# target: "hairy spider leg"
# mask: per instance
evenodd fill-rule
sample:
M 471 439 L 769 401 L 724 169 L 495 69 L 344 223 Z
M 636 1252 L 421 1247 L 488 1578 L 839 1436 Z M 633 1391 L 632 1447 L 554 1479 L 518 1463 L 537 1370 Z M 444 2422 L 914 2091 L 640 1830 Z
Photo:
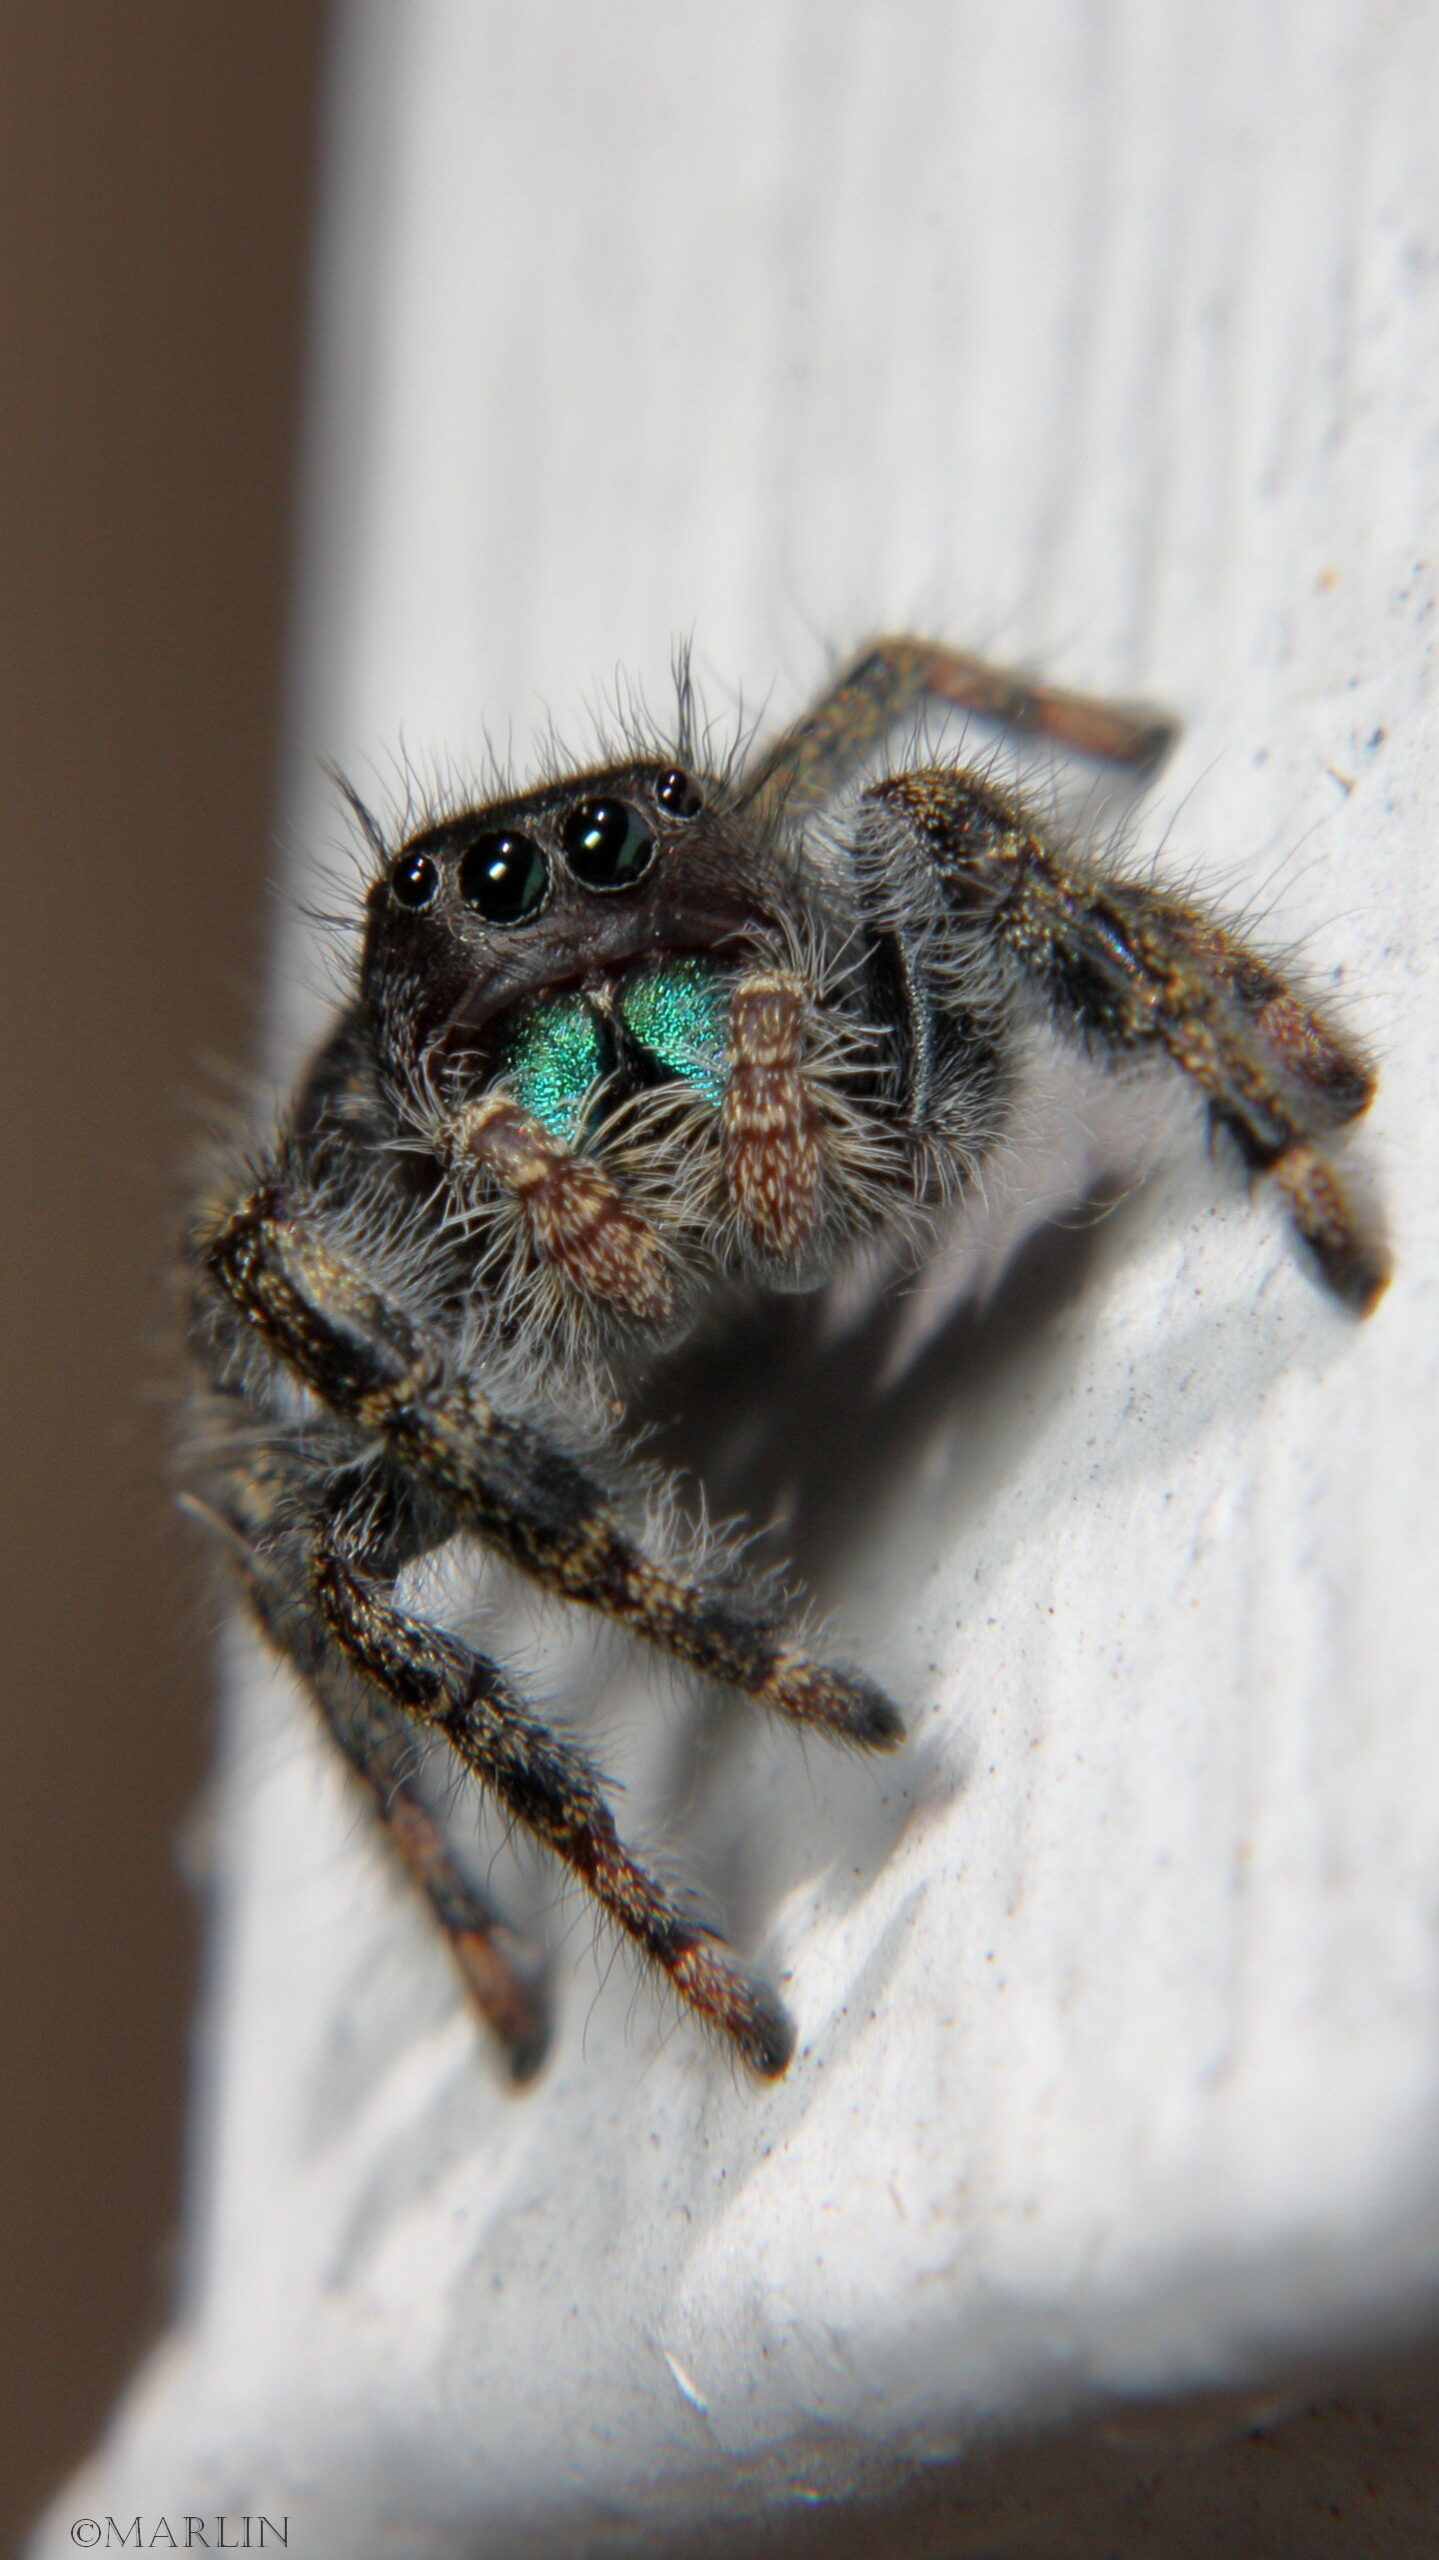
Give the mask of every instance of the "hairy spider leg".
M 823 805 L 864 763 L 890 730 L 929 699 L 992 720 L 1020 734 L 1045 737 L 1063 749 L 1126 769 L 1140 781 L 1152 779 L 1176 740 L 1178 723 L 1150 707 L 1117 704 L 1037 682 L 967 654 L 907 635 L 878 638 L 819 701 L 775 741 L 743 784 L 743 803 L 764 802 L 800 816 Z
M 547 2014 L 538 1987 L 525 1968 L 518 1940 L 455 1867 L 434 1817 L 412 1783 L 386 1766 L 356 1759 L 353 1764 L 371 1783 L 384 1832 L 427 1901 L 450 1946 L 473 2006 L 499 2041 L 517 2083 L 531 2079 L 543 2060 L 548 2038 Z
M 363 1554 L 404 1552 L 404 1499 L 376 1486 L 358 1535 L 354 1523 L 353 1466 L 331 1464 L 322 1444 L 250 1467 L 238 1456 L 220 1467 L 212 1487 L 221 1516 L 240 1547 L 245 1585 L 264 1628 L 309 1684 L 345 1757 L 371 1788 L 386 1834 L 426 1897 L 450 1944 L 470 1997 L 498 2039 L 516 2081 L 530 2077 L 543 2055 L 546 2023 L 535 1987 L 517 1963 L 513 1941 L 459 1872 L 413 1782 L 411 1730 L 416 1725 L 442 1739 L 510 1816 L 558 1856 L 705 2022 L 726 2035 L 750 2066 L 767 2077 L 784 2070 L 794 2042 L 785 2012 L 708 1930 L 652 1879 L 622 1845 L 596 1775 L 579 1752 L 544 1730 L 491 1662 L 395 1606 L 386 1583 L 365 1567 Z
M 455 1864 L 415 1782 L 415 1744 L 411 1723 L 350 1665 L 331 1639 L 309 1593 L 310 1561 L 318 1536 L 395 1558 L 404 1551 L 404 1513 L 355 1462 L 337 1424 L 325 1423 L 294 1440 L 257 1445 L 246 1436 L 211 1448 L 202 1471 L 203 1497 L 187 1496 L 187 1504 L 224 1531 L 232 1545 L 247 1596 L 263 1629 L 304 1680 L 346 1762 L 370 1792 L 385 1838 L 422 1892 L 446 1937 L 471 2003 L 498 2041 L 516 2083 L 530 2079 L 543 2057 L 548 2025 L 534 1970 L 522 1961 L 516 1939 Z
M 275 1187 L 262 1185 L 200 1243 L 200 1256 L 214 1284 L 330 1409 L 367 1435 L 444 1514 L 427 1544 L 466 1527 L 540 1583 L 633 1629 L 709 1676 L 738 1688 L 772 1711 L 866 1747 L 892 1748 L 903 1736 L 899 1714 L 882 1690 L 859 1674 L 817 1662 L 793 1643 L 783 1620 L 727 1592 L 672 1574 L 649 1558 L 625 1532 L 603 1490 L 575 1462 L 527 1424 L 498 1414 L 476 1388 L 447 1374 L 443 1349 L 293 1210 Z
M 1143 884 L 1088 875 L 1045 847 L 1021 805 L 972 777 L 939 768 L 904 774 L 874 786 L 862 799 L 861 839 L 870 871 L 926 853 L 953 914 L 1007 955 L 1060 1019 L 1099 1045 L 1121 1052 L 1158 1044 L 1206 1096 L 1213 1119 L 1233 1135 L 1250 1167 L 1275 1179 L 1328 1287 L 1358 1313 L 1369 1311 L 1388 1280 L 1385 1257 L 1363 1230 L 1320 1140 L 1365 1110 L 1375 1087 L 1368 1065 L 1262 960 L 1215 920 Z
M 503 2049 L 512 2077 L 519 2083 L 532 2077 L 544 2056 L 548 2022 L 537 1985 L 525 1968 L 518 1942 L 455 1864 L 411 1774 L 414 1746 L 410 1730 L 371 1681 L 357 1701 L 353 1679 L 337 1683 L 334 1664 L 312 1653 L 304 1664 L 309 1684 L 347 1761 L 370 1789 L 386 1837 L 424 1896 L 446 1937 L 472 2003 Z
M 396 1608 L 379 1585 L 349 1564 L 336 1543 L 317 1538 L 308 1570 L 312 1605 L 344 1660 L 405 1714 L 438 1733 L 511 1817 L 560 1858 L 700 2017 L 728 2038 L 750 2067 L 767 2078 L 784 2071 L 794 2045 L 790 2023 L 774 1996 L 748 1976 L 718 1940 L 678 1904 L 623 1846 L 594 1772 L 579 1752 L 556 1738 L 525 1708 L 496 1666 L 438 1630 Z

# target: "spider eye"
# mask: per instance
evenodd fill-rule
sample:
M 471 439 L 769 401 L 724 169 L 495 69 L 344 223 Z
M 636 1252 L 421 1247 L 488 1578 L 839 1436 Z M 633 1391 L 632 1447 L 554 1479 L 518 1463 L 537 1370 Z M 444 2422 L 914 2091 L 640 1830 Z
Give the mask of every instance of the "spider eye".
M 700 813 L 703 804 L 699 791 L 689 776 L 677 767 L 661 775 L 655 787 L 655 795 L 658 805 L 670 816 L 682 819 L 692 818 Z
M 412 853 L 401 858 L 392 872 L 390 883 L 392 893 L 399 904 L 410 910 L 422 910 L 432 904 L 438 891 L 440 877 L 437 865 L 429 856 L 419 853 Z
M 598 800 L 575 808 L 564 826 L 563 843 L 567 863 L 574 877 L 591 890 L 612 891 L 627 889 L 642 877 L 654 860 L 655 844 L 636 812 L 620 801 Z
M 458 883 L 461 899 L 492 924 L 515 924 L 533 915 L 543 902 L 548 888 L 548 864 L 538 844 L 524 835 L 505 830 L 480 834 L 467 848 L 459 864 Z

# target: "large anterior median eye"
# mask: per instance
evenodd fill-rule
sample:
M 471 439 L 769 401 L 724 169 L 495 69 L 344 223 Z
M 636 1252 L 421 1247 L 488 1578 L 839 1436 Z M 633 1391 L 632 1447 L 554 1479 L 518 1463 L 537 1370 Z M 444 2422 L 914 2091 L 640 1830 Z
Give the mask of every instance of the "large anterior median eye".
M 624 890 L 640 879 L 654 861 L 655 843 L 636 812 L 621 801 L 596 800 L 577 807 L 567 820 L 562 839 L 566 860 L 574 877 L 589 889 L 603 892 Z
M 541 848 L 525 835 L 505 830 L 480 835 L 468 846 L 459 863 L 458 882 L 461 899 L 490 922 L 501 925 L 519 923 L 535 913 L 544 902 L 548 886 L 548 866 Z

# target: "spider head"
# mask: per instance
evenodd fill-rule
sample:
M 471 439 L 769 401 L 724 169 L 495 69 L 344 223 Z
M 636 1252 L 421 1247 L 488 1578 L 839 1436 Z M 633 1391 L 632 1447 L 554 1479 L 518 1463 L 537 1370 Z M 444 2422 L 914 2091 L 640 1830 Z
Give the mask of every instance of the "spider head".
M 503 1057 L 539 999 L 553 999 L 577 1019 L 608 1007 L 614 987 L 664 980 L 669 1010 L 698 991 L 703 961 L 739 954 L 774 934 L 784 906 L 773 854 L 745 826 L 723 786 L 657 760 L 596 769 L 429 824 L 408 838 L 370 891 L 362 984 L 365 1007 L 387 1067 L 403 1072 L 422 1062 Z M 635 995 L 631 1012 L 655 1011 L 655 1002 Z

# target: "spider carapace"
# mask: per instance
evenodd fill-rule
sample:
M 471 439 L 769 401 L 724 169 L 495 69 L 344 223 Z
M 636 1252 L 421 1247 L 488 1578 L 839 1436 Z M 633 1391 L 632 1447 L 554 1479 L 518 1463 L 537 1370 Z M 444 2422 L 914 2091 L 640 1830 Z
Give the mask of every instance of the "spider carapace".
M 539 2060 L 545 2027 L 532 1969 L 452 1856 L 415 1778 L 415 1728 L 441 1739 L 514 1821 L 553 1851 L 697 2014 L 764 2076 L 786 2067 L 793 2031 L 775 1996 L 624 1846 L 592 1765 L 529 1708 L 502 1668 L 403 1604 L 404 1570 L 458 1535 L 480 1540 L 555 1594 L 586 1604 L 780 1716 L 868 1750 L 901 1740 L 898 1711 L 862 1673 L 812 1657 L 787 1606 L 698 1536 L 629 1462 L 614 1418 L 644 1365 L 735 1284 L 813 1290 L 866 1240 L 918 1263 L 1007 1129 L 1026 1043 L 1042 1030 L 1115 1062 L 1161 1055 L 1194 1084 L 1251 1169 L 1273 1178 L 1324 1283 L 1357 1311 L 1373 1303 L 1385 1274 L 1330 1161 L 1329 1140 L 1371 1100 L 1370 1070 L 1278 971 L 1189 901 L 1090 861 L 991 779 L 941 760 L 874 777 L 876 750 L 927 698 L 979 713 L 1146 775 L 1170 744 L 1167 722 L 1018 680 L 929 643 L 882 641 L 776 743 L 708 770 L 683 695 L 673 744 L 433 820 L 377 855 L 354 991 L 268 1148 L 205 1196 L 188 1232 L 192 1342 L 203 1374 L 188 1468 L 193 1508 L 222 1530 L 261 1626 L 307 1685 L 447 1936 L 470 1992 L 518 2078 Z

